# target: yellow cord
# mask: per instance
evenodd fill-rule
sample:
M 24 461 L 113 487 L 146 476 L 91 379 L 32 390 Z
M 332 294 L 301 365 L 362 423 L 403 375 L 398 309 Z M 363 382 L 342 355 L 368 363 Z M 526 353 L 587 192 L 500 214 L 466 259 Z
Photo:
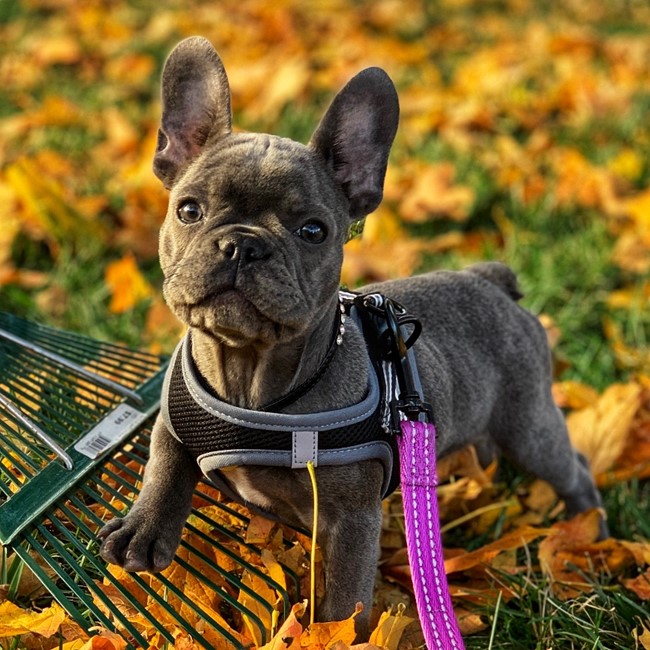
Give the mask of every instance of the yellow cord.
M 313 526 L 310 561 L 310 599 L 311 603 L 310 612 L 310 625 L 313 625 L 315 621 L 316 597 L 316 574 L 315 567 L 317 539 L 318 517 L 318 490 L 314 465 L 312 461 L 308 461 L 307 466 L 312 485 L 313 497 Z

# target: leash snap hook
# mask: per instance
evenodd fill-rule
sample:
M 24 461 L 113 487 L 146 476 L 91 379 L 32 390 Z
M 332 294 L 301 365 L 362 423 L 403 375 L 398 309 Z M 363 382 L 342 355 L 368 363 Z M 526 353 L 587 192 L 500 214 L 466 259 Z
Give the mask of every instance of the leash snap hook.
M 405 340 L 402 331 L 402 327 L 393 301 L 386 299 L 384 305 L 384 309 L 390 348 L 388 357 L 394 362 L 399 388 L 399 399 L 391 402 L 391 408 L 394 426 L 397 431 L 401 430 L 399 423 L 404 417 L 409 420 L 433 423 L 432 409 L 429 403 L 424 402 L 417 387 L 416 372 L 409 350 L 422 329 L 419 321 L 412 318 L 402 319 L 402 324 L 411 323 L 415 325 L 414 332 Z

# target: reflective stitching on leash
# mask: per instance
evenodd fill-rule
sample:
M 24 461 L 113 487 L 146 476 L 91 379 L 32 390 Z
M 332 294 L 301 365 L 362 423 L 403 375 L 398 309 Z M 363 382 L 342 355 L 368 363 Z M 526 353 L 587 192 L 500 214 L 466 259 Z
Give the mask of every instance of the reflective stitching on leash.
M 413 481 L 414 485 L 410 487 L 413 495 L 412 498 L 413 508 L 416 549 L 418 556 L 418 561 L 420 568 L 420 575 L 425 577 L 428 572 L 424 568 L 423 557 L 421 543 L 421 538 L 418 519 L 420 514 L 417 501 L 418 491 L 415 485 L 417 478 L 417 458 L 416 439 L 417 429 L 414 422 L 408 421 L 411 428 L 411 458 Z M 431 628 L 438 644 L 440 644 L 440 639 L 435 620 L 428 587 L 427 580 L 424 579 L 419 581 L 420 588 L 424 596 L 427 607 L 427 612 L 430 619 Z M 431 550 L 435 552 L 434 544 L 431 544 Z
M 437 484 L 437 475 L 432 486 L 428 481 L 430 474 L 430 441 L 429 430 L 424 432 L 425 438 L 424 442 L 425 450 L 425 471 L 427 479 L 427 485 L 432 487 L 425 488 L 425 492 L 427 508 L 427 519 L 429 539 L 431 546 L 433 555 L 432 559 L 433 571 L 435 575 L 435 584 L 441 613 L 444 619 L 446 630 L 453 647 L 458 648 L 449 615 L 442 587 L 442 579 L 446 580 L 446 575 L 441 576 L 439 571 L 440 567 L 444 565 L 441 549 L 437 543 L 437 514 L 435 506 L 432 501 L 432 494 Z
M 464 650 L 464 644 L 456 621 L 447 587 L 439 524 L 436 496 L 437 475 L 435 463 L 435 429 L 433 425 L 406 419 L 401 422 L 402 434 L 400 441 L 400 451 L 402 463 L 402 486 L 409 561 L 412 567 L 413 587 L 428 650 Z

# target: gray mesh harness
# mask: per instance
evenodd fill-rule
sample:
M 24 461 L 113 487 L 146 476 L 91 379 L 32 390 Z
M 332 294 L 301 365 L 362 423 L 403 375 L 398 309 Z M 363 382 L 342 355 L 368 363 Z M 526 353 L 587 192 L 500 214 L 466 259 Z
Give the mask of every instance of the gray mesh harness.
M 244 409 L 224 402 L 210 392 L 194 363 L 191 354 L 191 340 L 188 335 L 178 345 L 167 372 L 163 389 L 161 412 L 168 429 L 195 457 L 203 473 L 224 493 L 239 501 L 220 472 L 228 467 L 248 465 L 304 468 L 310 460 L 316 465 L 342 465 L 372 459 L 380 461 L 384 467 L 383 498 L 391 493 L 399 483 L 399 465 L 394 436 L 385 425 L 384 374 L 370 362 L 369 383 L 365 398 L 357 404 L 337 410 L 303 414 L 288 414 Z

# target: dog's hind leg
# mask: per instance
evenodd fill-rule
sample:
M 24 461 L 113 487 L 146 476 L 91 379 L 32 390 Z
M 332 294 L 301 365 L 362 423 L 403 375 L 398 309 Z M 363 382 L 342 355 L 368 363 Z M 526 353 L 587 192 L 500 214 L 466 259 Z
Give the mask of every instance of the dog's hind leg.
M 563 415 L 553 402 L 550 393 L 539 400 L 526 402 L 527 406 L 517 409 L 511 408 L 504 414 L 497 418 L 498 424 L 492 429 L 492 435 L 504 454 L 523 469 L 550 484 L 565 503 L 568 517 L 593 508 L 602 508 L 602 500 L 589 469 L 586 459 L 572 447 Z M 609 535 L 603 512 L 600 527 L 600 538 L 605 538 Z

